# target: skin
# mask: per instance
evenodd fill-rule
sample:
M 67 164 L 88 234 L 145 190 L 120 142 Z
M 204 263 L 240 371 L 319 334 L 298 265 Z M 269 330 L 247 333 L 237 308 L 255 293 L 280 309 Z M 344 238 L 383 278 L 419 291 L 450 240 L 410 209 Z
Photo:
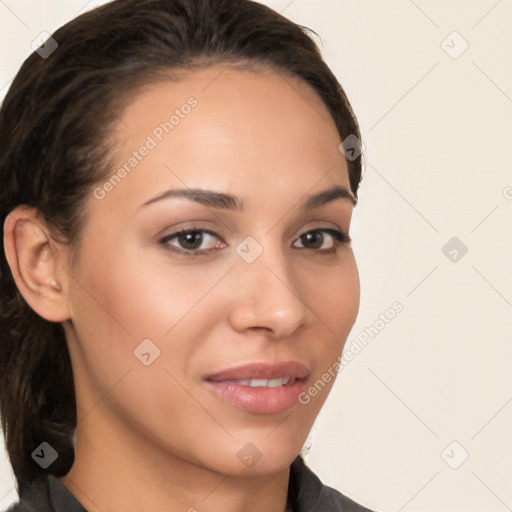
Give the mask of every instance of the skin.
M 306 405 L 298 404 L 282 413 L 263 415 L 241 410 L 215 396 L 204 384 L 202 376 L 244 363 L 299 360 L 310 368 L 309 387 L 336 361 L 358 314 L 360 288 L 356 263 L 350 244 L 339 244 L 334 255 L 320 252 L 337 244 L 327 232 L 316 247 L 299 236 L 320 228 L 349 232 L 353 203 L 341 197 L 305 213 L 298 211 L 308 196 L 337 185 L 350 191 L 346 161 L 338 149 L 341 140 L 324 104 L 307 83 L 269 71 L 236 70 L 217 66 L 189 73 L 178 82 L 164 81 L 147 88 L 132 99 L 111 136 L 115 144 L 117 168 L 122 166 L 162 121 L 194 95 L 199 104 L 128 174 L 100 200 L 90 193 L 85 206 L 85 221 L 74 265 L 69 248 L 51 239 L 48 228 L 33 209 L 19 207 L 6 221 L 6 250 L 19 287 L 29 304 L 45 318 L 63 323 L 73 364 L 78 410 L 76 457 L 73 468 L 60 480 L 89 511 L 172 511 L 285 512 L 290 463 L 298 454 L 332 386 L 333 380 Z M 243 212 L 203 206 L 187 198 L 169 198 L 140 206 L 171 188 L 202 188 L 232 194 L 245 203 Z M 216 235 L 205 235 L 198 250 L 210 248 L 211 252 L 192 258 L 175 253 L 170 248 L 187 249 L 175 238 L 165 244 L 159 241 L 180 228 L 212 230 Z M 264 250 L 254 262 L 248 264 L 236 253 L 236 246 L 250 235 Z M 160 349 L 160 356 L 146 367 L 133 354 L 143 339 L 149 339 Z M 236 453 L 249 442 L 256 446 L 262 457 L 251 469 L 242 464 Z

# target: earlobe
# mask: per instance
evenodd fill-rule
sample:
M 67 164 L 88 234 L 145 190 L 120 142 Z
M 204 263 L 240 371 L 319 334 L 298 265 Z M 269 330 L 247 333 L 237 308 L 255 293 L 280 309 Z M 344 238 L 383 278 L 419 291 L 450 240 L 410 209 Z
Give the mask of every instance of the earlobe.
M 59 262 L 61 258 L 59 246 L 52 237 L 46 224 L 37 210 L 26 206 L 19 206 L 10 212 L 4 223 L 4 245 L 7 260 L 19 291 L 32 309 L 42 317 L 49 321 L 62 322 L 70 318 L 67 303 L 65 276 L 59 270 Z

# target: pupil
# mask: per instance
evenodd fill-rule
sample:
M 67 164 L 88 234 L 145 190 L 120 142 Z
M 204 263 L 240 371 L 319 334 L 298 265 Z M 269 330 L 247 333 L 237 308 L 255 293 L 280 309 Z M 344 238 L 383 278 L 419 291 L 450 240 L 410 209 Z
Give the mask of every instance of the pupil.
M 202 239 L 201 232 L 195 231 L 180 235 L 179 241 L 182 246 L 187 249 L 196 249 L 201 245 Z M 194 241 L 195 238 L 195 243 Z
M 323 234 L 319 232 L 311 232 L 303 235 L 303 239 L 302 241 L 303 245 L 308 245 L 309 242 L 309 248 L 319 248 L 322 246 L 323 238 Z M 315 247 L 311 247 L 312 244 Z M 314 242 L 316 241 L 317 243 Z

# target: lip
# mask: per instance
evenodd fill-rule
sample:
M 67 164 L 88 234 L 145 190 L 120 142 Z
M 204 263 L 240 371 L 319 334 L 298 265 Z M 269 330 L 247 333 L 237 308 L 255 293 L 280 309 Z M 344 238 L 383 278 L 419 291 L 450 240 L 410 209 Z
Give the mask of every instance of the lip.
M 273 363 L 266 362 L 258 363 L 249 363 L 231 368 L 212 374 L 206 376 L 205 379 L 211 381 L 241 380 L 248 379 L 273 379 L 281 377 L 293 377 L 298 380 L 307 378 L 309 374 L 309 368 L 305 365 L 296 361 L 287 361 L 289 362 Z
M 280 363 L 251 363 L 231 368 L 206 376 L 204 380 L 206 387 L 210 390 L 219 398 L 237 408 L 259 414 L 277 414 L 294 406 L 298 403 L 300 394 L 306 390 L 306 380 L 309 374 L 309 368 L 304 364 L 294 361 Z M 284 386 L 274 387 L 253 387 L 232 382 L 236 380 L 267 379 L 275 379 L 281 377 L 292 377 L 292 381 Z

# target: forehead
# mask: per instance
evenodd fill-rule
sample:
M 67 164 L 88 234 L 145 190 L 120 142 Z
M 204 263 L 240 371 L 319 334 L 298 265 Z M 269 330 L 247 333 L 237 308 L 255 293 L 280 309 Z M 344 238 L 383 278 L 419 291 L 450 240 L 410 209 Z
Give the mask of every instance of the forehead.
M 302 115 L 308 114 L 313 117 L 321 117 L 334 131 L 336 129 L 325 105 L 313 87 L 299 77 L 260 64 L 246 65 L 233 65 L 229 64 L 218 64 L 194 70 L 171 72 L 167 81 L 164 74 L 161 80 L 146 85 L 131 99 L 122 119 L 126 121 L 133 115 L 140 113 L 140 109 L 151 109 L 157 106 L 165 108 L 171 106 L 185 96 L 194 95 L 202 105 L 220 107 L 226 112 L 232 108 L 249 108 L 256 103 L 261 107 L 265 105 L 269 108 L 277 108 L 281 113 L 291 107 Z M 164 105 L 168 100 L 172 105 Z M 165 110 L 159 113 L 165 115 Z
M 123 182 L 115 185 L 114 196 L 121 190 L 125 199 L 135 194 L 139 200 L 143 193 L 149 195 L 157 192 L 164 187 L 183 186 L 228 190 L 243 197 L 248 190 L 288 191 L 293 195 L 304 193 L 321 181 L 324 187 L 335 184 L 348 186 L 348 174 L 345 158 L 338 148 L 340 140 L 336 127 L 326 107 L 313 88 L 300 79 L 267 69 L 234 69 L 220 65 L 185 73 L 177 80 L 166 80 L 148 86 L 130 100 L 115 128 L 116 163 L 112 173 L 124 167 Z
M 186 131 L 189 136 L 193 130 L 202 147 L 217 146 L 220 141 L 235 140 L 240 144 L 252 139 L 255 146 L 264 142 L 270 144 L 269 149 L 279 145 L 285 149 L 294 143 L 306 152 L 314 150 L 316 146 L 332 144 L 337 148 L 339 137 L 336 127 L 325 105 L 314 89 L 300 78 L 259 66 L 253 69 L 236 69 L 220 65 L 181 74 L 178 81 L 163 81 L 148 86 L 130 101 L 116 130 L 122 141 L 136 143 L 135 139 L 141 135 L 151 134 L 156 130 L 156 136 L 173 134 L 163 142 L 170 144 Z M 306 148 L 299 145 L 299 139 L 306 139 L 310 142 Z M 187 105 L 192 97 L 195 105 L 191 110 Z M 165 130 L 164 134 L 159 133 L 158 126 Z

